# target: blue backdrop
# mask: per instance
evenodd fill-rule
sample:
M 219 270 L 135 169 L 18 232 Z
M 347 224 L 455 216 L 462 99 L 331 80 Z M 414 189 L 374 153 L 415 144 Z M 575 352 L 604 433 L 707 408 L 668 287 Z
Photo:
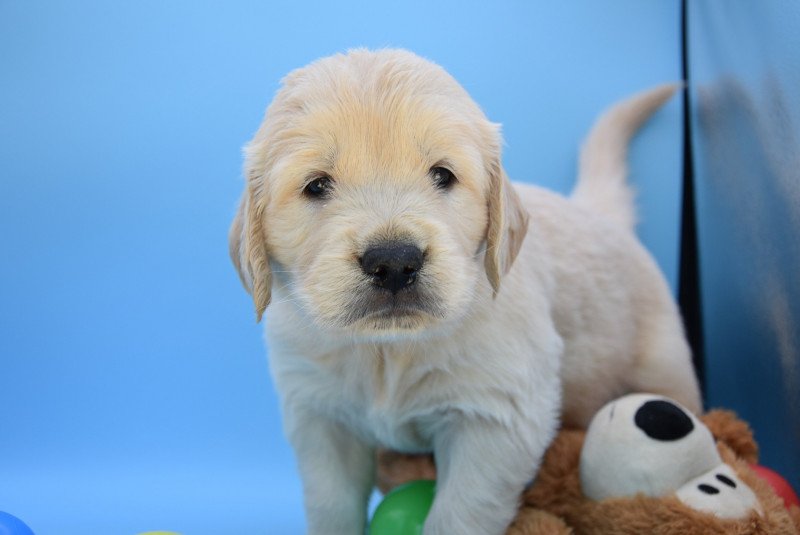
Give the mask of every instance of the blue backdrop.
M 26 520 L 38 535 L 127 534 L 164 528 L 190 535 L 303 533 L 300 489 L 291 455 L 282 434 L 259 328 L 227 255 L 227 231 L 242 186 L 240 148 L 253 133 L 283 74 L 318 57 L 357 46 L 409 48 L 440 63 L 460 80 L 493 120 L 504 124 L 506 165 L 511 177 L 567 191 L 572 183 L 578 144 L 596 114 L 608 104 L 649 86 L 680 78 L 680 26 L 678 1 L 468 2 L 259 2 L 255 1 L 19 2 L 0 0 L 0 395 L 0 508 Z M 632 173 L 640 193 L 643 238 L 675 285 L 681 164 L 681 107 L 676 99 L 661 112 L 634 143 Z
M 800 491 L 800 240 L 800 100 L 796 91 L 800 84 L 800 4 L 789 0 L 776 0 L 756 4 L 745 0 L 727 2 L 692 2 L 689 14 L 689 62 L 694 114 L 692 118 L 697 189 L 699 235 L 707 363 L 708 404 L 734 409 L 751 424 L 762 449 L 762 463 L 778 470 Z

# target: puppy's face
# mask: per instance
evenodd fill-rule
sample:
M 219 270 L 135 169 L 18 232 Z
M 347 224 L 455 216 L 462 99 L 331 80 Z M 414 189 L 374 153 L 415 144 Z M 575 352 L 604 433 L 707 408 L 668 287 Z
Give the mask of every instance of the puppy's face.
M 231 251 L 247 288 L 253 293 L 259 314 L 269 301 L 272 283 L 320 326 L 371 336 L 414 332 L 461 318 L 486 273 L 495 288 L 519 247 L 527 220 L 504 176 L 499 161 L 499 136 L 496 125 L 490 123 L 457 83 L 439 67 L 403 51 L 355 51 L 321 60 L 288 76 L 246 152 L 247 191 L 231 233 Z

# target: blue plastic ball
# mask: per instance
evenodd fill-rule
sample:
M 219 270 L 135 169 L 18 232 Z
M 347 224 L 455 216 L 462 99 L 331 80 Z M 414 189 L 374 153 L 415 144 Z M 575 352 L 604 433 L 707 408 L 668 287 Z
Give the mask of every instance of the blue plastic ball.
M 34 535 L 33 531 L 23 522 L 18 518 L 10 514 L 0 511 L 0 535 Z

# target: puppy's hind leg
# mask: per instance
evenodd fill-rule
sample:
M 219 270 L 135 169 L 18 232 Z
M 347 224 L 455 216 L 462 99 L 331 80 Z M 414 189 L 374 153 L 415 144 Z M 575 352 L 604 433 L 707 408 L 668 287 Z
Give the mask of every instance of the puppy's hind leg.
M 686 341 L 678 313 L 665 313 L 649 317 L 642 327 L 638 346 L 637 359 L 633 368 L 629 386 L 632 391 L 658 394 L 674 399 L 696 414 L 702 412 L 702 401 L 698 382 L 692 363 L 691 351 Z

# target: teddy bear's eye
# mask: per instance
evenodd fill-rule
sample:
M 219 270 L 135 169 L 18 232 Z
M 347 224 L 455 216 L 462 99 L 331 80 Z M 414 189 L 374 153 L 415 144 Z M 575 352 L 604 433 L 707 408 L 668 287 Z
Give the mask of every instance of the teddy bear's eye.
M 314 179 L 307 184 L 306 185 L 303 190 L 303 194 L 307 197 L 314 199 L 319 199 L 327 197 L 331 193 L 333 186 L 333 179 L 325 174 Z

